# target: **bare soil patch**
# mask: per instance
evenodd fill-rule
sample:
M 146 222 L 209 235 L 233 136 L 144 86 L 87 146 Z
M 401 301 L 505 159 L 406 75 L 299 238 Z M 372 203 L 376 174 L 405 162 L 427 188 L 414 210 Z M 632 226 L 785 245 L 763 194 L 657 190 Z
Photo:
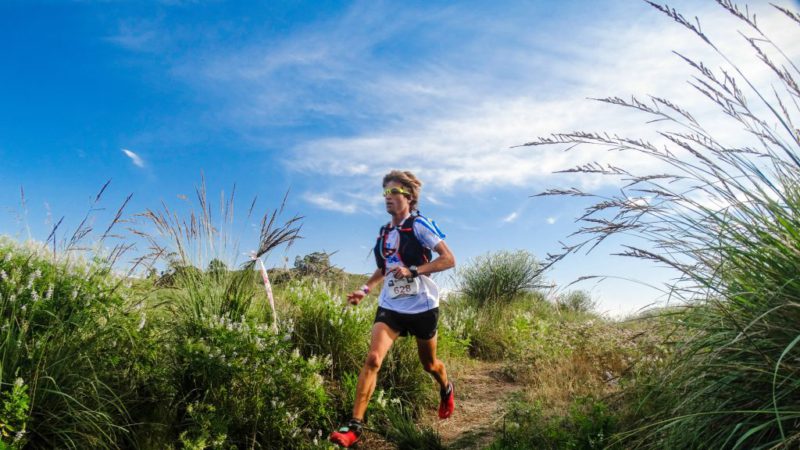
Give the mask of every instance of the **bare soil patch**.
M 446 420 L 439 420 L 436 410 L 432 410 L 421 419 L 420 426 L 429 426 L 442 436 L 443 443 L 452 449 L 464 450 L 483 449 L 494 440 L 496 432 L 502 428 L 502 406 L 510 394 L 521 389 L 522 386 L 511 381 L 502 372 L 503 363 L 497 362 L 488 362 L 469 360 L 454 365 L 449 375 L 455 384 L 456 394 L 456 408 L 452 417 Z M 392 444 L 387 442 L 378 434 L 366 431 L 366 439 L 358 448 L 362 450 L 388 450 L 397 448 Z
M 430 426 L 440 434 L 444 443 L 454 449 L 482 449 L 489 445 L 494 439 L 496 431 L 502 428 L 502 407 L 505 399 L 512 393 L 520 389 L 520 385 L 516 384 L 503 375 L 502 368 L 503 364 L 498 362 L 485 362 L 472 360 L 458 368 L 451 376 L 455 384 L 456 394 L 456 408 L 452 417 L 446 420 L 440 420 L 435 411 L 423 418 L 422 425 Z

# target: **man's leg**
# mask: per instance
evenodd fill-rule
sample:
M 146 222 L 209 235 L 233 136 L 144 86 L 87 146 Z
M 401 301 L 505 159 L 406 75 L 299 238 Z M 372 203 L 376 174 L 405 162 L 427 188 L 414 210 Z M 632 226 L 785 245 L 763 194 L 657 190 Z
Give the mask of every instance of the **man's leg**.
M 449 382 L 444 364 L 436 357 L 436 349 L 437 343 L 436 334 L 434 337 L 427 340 L 417 339 L 417 343 L 419 356 L 425 370 L 433 376 L 440 385 L 440 403 L 438 413 L 440 419 L 447 419 L 453 414 L 455 406 L 453 386 Z
M 363 421 L 364 415 L 371 397 L 376 386 L 377 376 L 383 360 L 386 355 L 399 334 L 385 323 L 381 322 L 376 322 L 373 326 L 370 347 L 367 357 L 359 375 L 356 391 L 355 402 L 353 409 L 353 418 Z
M 436 358 L 437 341 L 437 337 L 435 334 L 433 338 L 425 340 L 417 338 L 417 343 L 419 359 L 423 366 L 424 370 L 432 375 L 440 385 L 441 389 L 447 389 L 448 385 L 448 380 L 445 366 L 442 361 Z

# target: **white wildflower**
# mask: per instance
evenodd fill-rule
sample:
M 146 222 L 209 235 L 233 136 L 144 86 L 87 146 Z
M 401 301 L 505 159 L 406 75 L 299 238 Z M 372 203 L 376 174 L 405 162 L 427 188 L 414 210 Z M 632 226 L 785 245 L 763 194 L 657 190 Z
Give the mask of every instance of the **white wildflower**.
M 54 285 L 51 283 L 50 285 L 49 283 L 48 289 L 45 294 L 45 300 L 48 300 L 52 297 L 54 289 Z
M 24 437 L 27 432 L 25 431 L 27 430 L 20 430 L 15 433 L 14 440 L 15 443 L 21 441 Z
M 24 381 L 21 377 L 17 377 L 14 382 L 14 386 L 15 388 L 19 388 L 23 386 L 24 385 Z

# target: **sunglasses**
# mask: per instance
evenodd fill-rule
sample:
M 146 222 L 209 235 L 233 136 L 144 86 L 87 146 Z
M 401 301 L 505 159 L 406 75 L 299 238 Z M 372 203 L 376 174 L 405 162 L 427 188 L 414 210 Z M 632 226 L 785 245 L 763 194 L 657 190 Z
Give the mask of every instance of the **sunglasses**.
M 383 196 L 401 194 L 410 196 L 412 194 L 401 187 L 391 187 L 393 188 L 388 188 L 383 191 Z

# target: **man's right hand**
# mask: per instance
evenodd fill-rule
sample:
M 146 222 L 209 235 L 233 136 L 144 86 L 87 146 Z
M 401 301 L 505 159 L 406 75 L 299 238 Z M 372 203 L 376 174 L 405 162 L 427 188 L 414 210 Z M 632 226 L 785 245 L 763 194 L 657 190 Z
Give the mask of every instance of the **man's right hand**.
M 363 298 L 367 296 L 366 295 L 363 290 L 356 290 L 349 294 L 348 294 L 347 298 L 349 303 L 353 305 L 358 305 Z

